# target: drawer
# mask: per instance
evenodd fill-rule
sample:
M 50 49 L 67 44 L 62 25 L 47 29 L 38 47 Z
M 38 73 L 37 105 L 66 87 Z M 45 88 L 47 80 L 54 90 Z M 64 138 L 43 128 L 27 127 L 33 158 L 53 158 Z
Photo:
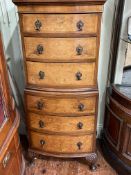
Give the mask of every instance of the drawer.
M 95 116 L 90 116 L 72 117 L 69 116 L 65 117 L 54 116 L 44 115 L 40 115 L 33 113 L 28 113 L 27 119 L 28 121 L 29 126 L 31 129 L 35 129 L 41 132 L 50 132 L 67 133 L 73 133 L 90 132 L 94 132 L 95 128 Z
M 13 163 L 16 151 L 15 146 L 14 140 L 12 140 L 8 148 L 7 149 L 7 150 L 2 159 L 0 163 L 0 175 L 7 175 L 11 169 L 12 163 Z
M 44 88 L 42 87 L 53 88 L 59 88 L 63 89 L 64 88 L 68 89 L 69 88 L 73 89 L 78 88 L 89 88 L 96 87 L 97 83 L 96 84 L 97 75 L 96 77 L 97 72 L 96 70 L 96 66 L 95 62 L 89 63 L 46 63 L 32 62 L 28 61 L 26 62 L 27 68 L 27 81 L 28 85 L 33 85 L 37 87 Z
M 24 33 L 30 33 L 34 34 L 43 33 L 49 33 L 62 34 L 70 33 L 91 34 L 95 34 L 97 33 L 98 23 L 98 15 L 96 14 L 23 14 L 22 18 L 23 30 Z
M 82 61 L 95 60 L 96 58 L 97 45 L 97 41 L 96 37 L 86 38 L 41 38 L 25 37 L 24 40 L 25 49 L 25 53 L 27 60 L 40 61 L 50 61 L 54 62 L 65 61 L 71 61 L 69 62 L 78 61 Z
M 25 92 L 25 96 L 26 106 L 28 111 L 32 111 L 36 113 L 42 114 L 55 115 L 60 115 L 62 116 L 67 115 L 71 116 L 90 115 L 95 114 L 96 110 L 98 93 L 97 91 L 93 93 L 70 93 L 60 93 L 54 92 L 56 93 L 51 92 L 47 93 L 45 92 L 31 91 L 26 90 Z
M 85 135 L 75 136 L 71 136 L 55 135 L 41 134 L 34 132 L 31 131 L 30 133 L 30 137 L 31 147 L 32 148 L 43 151 L 51 153 L 85 153 L 92 152 L 93 142 L 93 134 L 91 135 Z

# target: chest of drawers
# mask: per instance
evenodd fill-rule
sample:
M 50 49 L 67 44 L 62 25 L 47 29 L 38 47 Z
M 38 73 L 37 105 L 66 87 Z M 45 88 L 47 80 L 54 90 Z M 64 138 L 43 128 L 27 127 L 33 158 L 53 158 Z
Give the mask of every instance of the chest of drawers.
M 64 157 L 86 157 L 86 159 L 90 164 L 92 169 L 96 169 L 94 165 L 97 159 L 96 148 L 96 133 L 97 111 L 98 93 L 97 82 L 98 60 L 100 33 L 100 28 L 102 11 L 105 0 L 84 0 L 80 1 L 76 0 L 24 0 L 14 0 L 14 2 L 18 7 L 20 22 L 23 51 L 25 66 L 25 73 L 26 81 L 25 96 L 26 116 L 29 136 L 30 150 L 35 153 L 49 156 Z

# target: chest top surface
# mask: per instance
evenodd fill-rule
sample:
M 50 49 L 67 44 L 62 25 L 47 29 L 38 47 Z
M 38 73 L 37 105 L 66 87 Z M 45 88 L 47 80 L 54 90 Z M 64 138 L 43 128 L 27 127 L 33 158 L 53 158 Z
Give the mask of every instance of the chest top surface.
M 81 3 L 96 4 L 103 4 L 107 1 L 105 0 L 13 0 L 14 3 L 18 5 L 23 4 L 21 3 L 31 4 L 35 3 L 33 4 L 42 3 Z

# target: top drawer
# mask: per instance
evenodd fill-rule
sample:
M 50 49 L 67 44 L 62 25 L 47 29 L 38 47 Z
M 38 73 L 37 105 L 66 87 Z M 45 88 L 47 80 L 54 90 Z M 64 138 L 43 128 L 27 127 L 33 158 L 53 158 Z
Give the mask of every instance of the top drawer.
M 97 14 L 34 14 L 23 14 L 22 22 L 23 24 L 23 32 L 26 33 L 33 33 L 31 34 L 40 33 L 42 34 L 47 33 L 51 34 L 54 33 L 59 34 L 66 33 L 79 34 L 77 33 L 84 34 L 96 34 L 97 32 L 98 22 L 98 18 Z

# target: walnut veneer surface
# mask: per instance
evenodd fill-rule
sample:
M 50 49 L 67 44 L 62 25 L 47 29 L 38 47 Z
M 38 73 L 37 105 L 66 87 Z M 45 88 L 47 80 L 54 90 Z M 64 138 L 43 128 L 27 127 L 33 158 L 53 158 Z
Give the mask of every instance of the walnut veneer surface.
M 30 151 L 40 154 L 56 156 L 57 157 L 85 157 L 93 168 L 96 161 L 96 130 L 97 114 L 98 92 L 97 83 L 98 61 L 99 46 L 101 17 L 104 0 L 84 0 L 80 1 L 70 0 L 54 1 L 34 0 L 13 0 L 17 4 L 20 19 L 21 33 L 25 66 L 26 78 L 25 100 L 26 114 L 30 147 Z
M 131 88 L 130 86 L 122 85 L 114 85 L 109 89 L 108 87 L 107 96 L 107 102 L 105 115 L 104 134 L 104 145 L 103 143 L 104 149 L 102 150 L 107 150 L 107 154 L 109 150 L 110 151 L 109 155 L 107 156 L 114 164 L 114 159 L 116 163 L 114 166 L 120 175 L 124 175 L 131 174 L 131 100 L 130 96 L 131 92 L 130 93 Z

